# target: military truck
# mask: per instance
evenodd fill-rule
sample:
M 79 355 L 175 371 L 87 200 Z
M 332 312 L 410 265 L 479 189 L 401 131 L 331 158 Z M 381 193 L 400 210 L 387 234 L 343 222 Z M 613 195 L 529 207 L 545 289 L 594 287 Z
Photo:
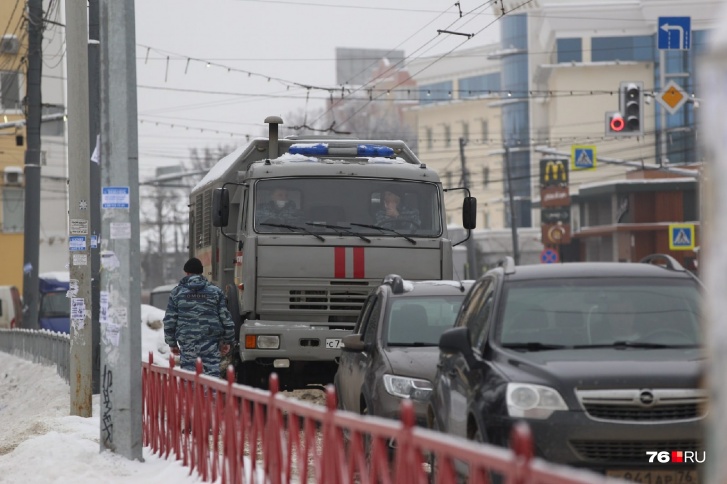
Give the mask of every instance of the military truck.
M 333 382 L 343 337 L 352 330 L 366 298 L 387 274 L 396 273 L 410 280 L 452 279 L 452 241 L 448 238 L 443 188 L 437 174 L 420 161 L 404 142 L 317 136 L 278 137 L 279 116 L 268 117 L 265 121 L 269 126 L 269 138 L 257 138 L 218 161 L 190 193 L 190 254 L 202 260 L 205 276 L 224 291 L 235 322 L 239 356 L 236 368 L 238 382 L 264 388 L 272 371 L 279 374 L 281 388 L 292 389 Z M 417 220 L 400 220 L 384 223 L 379 219 L 385 190 L 395 190 L 409 214 L 416 213 Z M 273 218 L 265 210 L 277 189 L 287 193 L 285 217 Z M 468 230 L 475 227 L 476 200 L 466 190 L 462 206 L 463 224 Z

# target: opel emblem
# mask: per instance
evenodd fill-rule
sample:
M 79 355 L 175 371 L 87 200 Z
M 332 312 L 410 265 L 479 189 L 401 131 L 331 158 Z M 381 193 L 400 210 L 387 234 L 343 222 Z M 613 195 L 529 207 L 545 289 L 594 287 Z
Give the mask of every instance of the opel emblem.
M 639 398 L 641 404 L 645 406 L 649 406 L 653 404 L 655 400 L 655 398 L 652 392 L 647 390 L 645 390 L 640 393 Z

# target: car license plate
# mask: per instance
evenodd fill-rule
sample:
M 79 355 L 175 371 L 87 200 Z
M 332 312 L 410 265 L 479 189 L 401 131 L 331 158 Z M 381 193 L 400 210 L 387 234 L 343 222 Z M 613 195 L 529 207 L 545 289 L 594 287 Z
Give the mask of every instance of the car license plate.
M 649 470 L 607 470 L 606 475 L 610 477 L 618 477 L 629 481 L 647 484 L 696 484 L 700 483 L 697 470 Z
M 327 350 L 328 349 L 337 349 L 341 348 L 342 344 L 342 339 L 340 338 L 326 338 L 325 342 Z

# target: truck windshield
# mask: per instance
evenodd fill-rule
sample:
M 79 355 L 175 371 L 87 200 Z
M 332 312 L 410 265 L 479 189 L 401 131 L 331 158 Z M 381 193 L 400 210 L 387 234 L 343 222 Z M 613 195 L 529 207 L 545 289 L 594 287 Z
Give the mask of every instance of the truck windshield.
M 66 291 L 52 292 L 42 295 L 39 318 L 70 318 L 70 302 L 66 295 Z
M 255 188 L 255 201 L 254 224 L 256 232 L 298 235 L 306 232 L 282 228 L 276 225 L 303 227 L 310 233 L 332 235 L 344 233 L 352 235 L 438 237 L 442 232 L 441 200 L 435 183 L 406 181 L 388 181 L 368 179 L 312 178 L 284 178 L 258 181 Z

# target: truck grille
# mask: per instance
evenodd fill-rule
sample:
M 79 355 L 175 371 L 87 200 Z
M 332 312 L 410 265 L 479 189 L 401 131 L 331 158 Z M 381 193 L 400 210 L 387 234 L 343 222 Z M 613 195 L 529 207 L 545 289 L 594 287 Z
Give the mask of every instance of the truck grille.
M 611 441 L 571 440 L 570 444 L 574 450 L 585 460 L 603 462 L 633 462 L 644 463 L 647 457 L 646 451 L 665 450 L 695 451 L 699 450 L 700 446 L 699 442 L 692 440 L 639 441 Z
M 333 317 L 346 317 L 342 321 L 352 320 L 353 322 L 360 311 L 366 298 L 373 288 L 368 281 L 334 281 L 322 282 L 318 280 L 308 280 L 280 281 L 272 279 L 267 279 L 260 282 L 261 313 L 267 311 L 305 313 L 328 313 Z
M 703 418 L 706 413 L 707 397 L 705 391 L 698 389 L 628 389 L 626 390 L 576 390 L 577 397 L 589 417 L 596 420 L 627 422 L 665 422 L 691 420 Z

